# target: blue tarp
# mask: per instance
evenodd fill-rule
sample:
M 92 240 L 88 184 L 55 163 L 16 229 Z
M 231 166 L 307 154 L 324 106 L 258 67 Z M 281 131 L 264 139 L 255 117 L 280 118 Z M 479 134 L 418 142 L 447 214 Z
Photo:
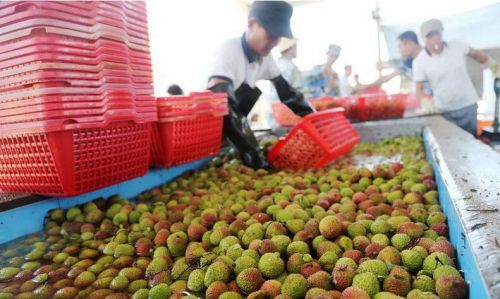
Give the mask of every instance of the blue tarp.
M 444 26 L 444 39 L 449 41 L 458 40 L 474 48 L 481 49 L 489 49 L 500 48 L 500 3 L 491 5 L 468 12 L 442 18 Z M 386 39 L 389 55 L 389 59 L 399 59 L 400 57 L 397 46 L 397 37 L 400 33 L 408 30 L 412 30 L 416 32 L 421 40 L 420 33 L 420 23 L 411 23 L 407 24 L 386 25 L 382 24 L 382 31 Z

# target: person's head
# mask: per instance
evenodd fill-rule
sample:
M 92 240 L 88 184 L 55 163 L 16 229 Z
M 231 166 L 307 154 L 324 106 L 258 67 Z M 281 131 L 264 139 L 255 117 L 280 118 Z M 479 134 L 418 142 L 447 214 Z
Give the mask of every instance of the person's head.
M 278 48 L 282 56 L 292 59 L 297 57 L 297 39 L 291 39 L 283 37 L 282 39 L 281 37 L 279 44 L 278 43 Z
M 432 19 L 425 22 L 421 25 L 421 34 L 425 41 L 425 46 L 428 51 L 434 54 L 440 53 L 442 51 L 444 44 L 442 36 L 442 33 L 444 29 L 441 21 L 437 19 Z
M 247 24 L 246 39 L 252 51 L 259 56 L 265 56 L 269 54 L 272 49 L 278 44 L 280 38 L 283 37 L 292 38 L 293 36 L 290 26 L 290 20 L 293 10 L 291 5 L 284 1 L 254 1 L 251 6 Z
M 183 91 L 180 86 L 179 86 L 176 84 L 172 84 L 168 87 L 167 92 L 170 95 L 183 95 Z
M 350 76 L 352 73 L 352 66 L 350 65 L 346 65 L 344 68 L 345 74 L 346 76 Z
M 403 59 L 411 58 L 415 58 L 421 48 L 419 44 L 417 35 L 415 32 L 411 31 L 405 31 L 398 36 L 398 47 L 400 54 Z
M 329 46 L 326 54 L 327 56 L 327 60 L 331 60 L 333 61 L 337 59 L 340 54 L 341 50 L 341 47 L 337 45 L 333 44 L 332 44 L 330 45 Z

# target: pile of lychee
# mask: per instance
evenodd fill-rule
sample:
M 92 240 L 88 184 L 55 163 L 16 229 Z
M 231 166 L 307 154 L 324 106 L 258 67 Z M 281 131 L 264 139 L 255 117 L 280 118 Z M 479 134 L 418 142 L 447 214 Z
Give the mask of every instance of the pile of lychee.
M 253 170 L 230 155 L 218 157 L 204 169 L 189 173 L 129 201 L 121 198 L 99 199 L 66 210 L 56 209 L 48 213 L 43 233 L 25 238 L 2 248 L 0 263 L 0 299 L 17 298 L 132 298 L 136 299 L 183 298 L 231 299 L 244 298 L 340 298 L 344 299 L 433 298 L 468 298 L 468 287 L 456 265 L 456 251 L 447 238 L 448 232 L 447 219 L 439 205 L 432 167 L 426 160 L 421 139 L 416 137 L 399 137 L 372 144 L 360 144 L 353 153 L 357 155 L 401 155 L 401 162 L 377 165 L 373 170 L 355 164 L 352 156 L 344 158 L 325 168 L 301 171 Z

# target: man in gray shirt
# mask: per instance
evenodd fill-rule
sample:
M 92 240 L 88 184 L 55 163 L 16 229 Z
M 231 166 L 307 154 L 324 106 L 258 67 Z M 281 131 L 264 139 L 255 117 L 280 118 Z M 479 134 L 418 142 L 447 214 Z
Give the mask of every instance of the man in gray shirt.
M 468 56 L 480 63 L 490 68 L 495 76 L 500 76 L 500 66 L 490 57 L 485 52 L 474 49 L 460 42 L 444 42 L 442 37 L 443 27 L 442 22 L 436 19 L 432 19 L 425 22 L 421 25 L 421 34 L 425 41 L 425 49 L 418 55 L 413 64 L 413 78 L 416 83 L 417 98 L 421 99 L 425 97 L 424 90 L 424 82 L 429 80 L 433 93 L 433 97 L 434 104 L 439 111 L 442 112 L 444 117 L 458 126 L 474 135 L 476 134 L 477 118 L 477 102 L 479 98 L 466 67 L 466 57 Z

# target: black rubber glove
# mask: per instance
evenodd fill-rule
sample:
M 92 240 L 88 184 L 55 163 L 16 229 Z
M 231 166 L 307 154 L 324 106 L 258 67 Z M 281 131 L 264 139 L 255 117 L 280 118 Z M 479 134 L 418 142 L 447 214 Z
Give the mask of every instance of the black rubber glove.
M 227 82 L 228 83 L 219 83 L 208 89 L 214 92 L 225 92 L 228 96 L 228 102 L 229 114 L 224 117 L 224 125 L 223 127 L 224 135 L 233 145 L 238 151 L 245 164 L 253 168 L 268 168 L 268 164 L 267 159 L 250 127 L 249 123 L 245 115 L 244 115 L 239 111 L 238 106 L 239 102 L 235 95 L 233 87 L 231 83 Z
M 300 116 L 304 116 L 311 113 L 316 112 L 304 98 L 303 94 L 293 87 L 292 87 L 281 75 L 271 80 L 273 83 L 276 89 L 281 102 L 288 106 L 294 113 Z

